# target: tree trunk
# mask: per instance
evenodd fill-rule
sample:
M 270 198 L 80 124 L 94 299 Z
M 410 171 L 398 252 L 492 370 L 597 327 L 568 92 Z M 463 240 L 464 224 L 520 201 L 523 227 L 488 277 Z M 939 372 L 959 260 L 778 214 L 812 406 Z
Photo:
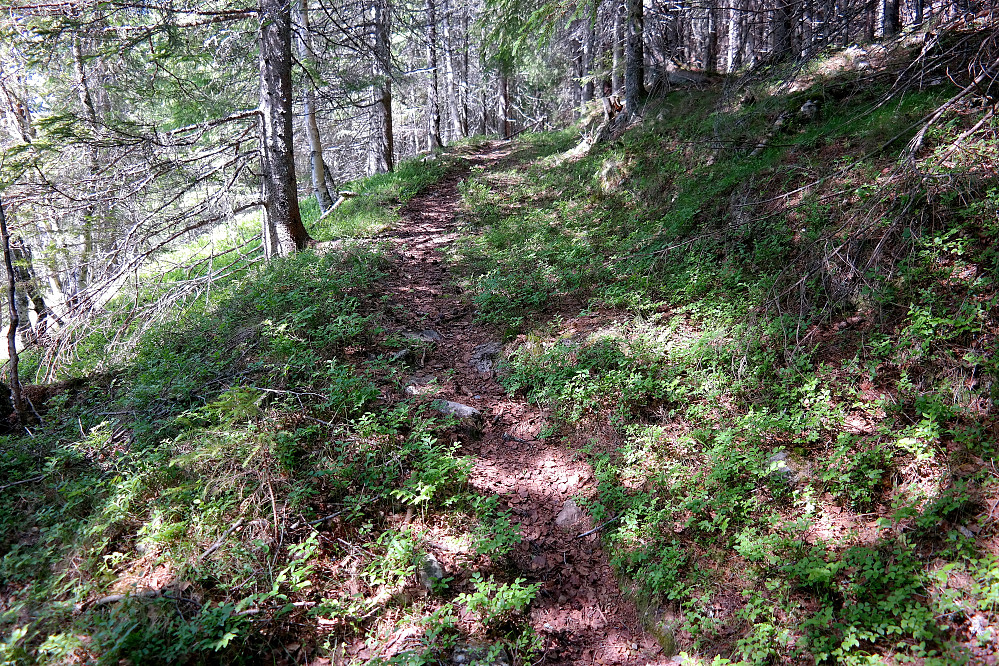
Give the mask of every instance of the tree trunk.
M 884 0 L 883 11 L 884 16 L 883 21 L 883 34 L 885 38 L 890 38 L 898 35 L 901 29 L 900 4 L 899 0 Z
M 83 211 L 82 235 L 83 235 L 82 249 L 74 287 L 74 292 L 67 300 L 68 308 L 73 310 L 80 294 L 89 284 L 89 264 L 93 251 L 93 225 L 103 217 L 95 204 L 88 203 Z M 97 115 L 89 89 L 82 50 L 82 45 L 79 35 L 74 33 L 72 43 L 72 51 L 77 95 L 85 117 L 92 130 L 97 127 Z M 89 143 L 87 149 L 90 172 L 100 162 L 98 149 L 93 143 Z
M 624 28 L 623 9 L 619 0 L 612 0 L 614 8 L 613 43 L 612 44 L 612 89 L 614 94 L 621 95 L 625 95 L 624 76 L 624 45 L 625 41 Z
M 334 205 L 328 184 L 327 173 L 322 144 L 315 112 L 315 94 L 311 77 L 307 76 L 305 81 L 304 106 L 305 126 L 310 148 L 311 179 L 314 193 L 321 212 L 325 213 Z M 301 28 L 298 43 L 301 61 L 308 71 L 317 61 L 312 44 L 309 19 L 309 0 L 300 0 L 299 9 L 299 21 Z
M 594 73 L 596 36 L 595 32 L 596 10 L 596 3 L 591 4 L 591 10 L 585 19 L 583 42 L 583 73 L 584 79 L 581 97 L 584 104 L 592 100 L 595 93 Z
M 14 236 L 9 242 L 15 277 L 17 306 L 20 323 L 19 329 L 24 339 L 34 341 L 45 332 L 47 321 L 50 311 L 38 286 L 33 266 L 31 250 L 20 237 Z M 29 310 L 29 299 L 36 312 L 36 325 L 32 328 Z
M 368 156 L 369 174 L 391 172 L 394 168 L 394 160 L 391 71 L 390 12 L 390 0 L 374 0 L 374 41 L 373 76 L 376 82 L 372 89 L 371 134 Z
M 469 11 L 466 5 L 462 12 L 462 38 L 460 84 L 458 88 L 460 95 L 462 130 L 463 136 L 468 136 L 470 129 L 470 105 L 469 101 L 470 81 L 470 47 L 469 26 Z
M 742 11 L 745 0 L 735 0 L 733 5 L 729 10 L 729 17 L 726 71 L 730 74 L 735 73 L 741 63 L 742 39 L 741 25 L 742 19 Z
M 573 54 L 572 62 L 573 70 L 573 81 L 580 83 L 583 81 L 584 73 L 584 69 L 582 47 L 580 41 L 573 39 L 570 44 L 570 50 Z M 573 106 L 579 112 L 582 103 L 583 91 L 583 86 L 579 85 L 572 88 Z
M 4 258 L 8 279 L 8 305 L 11 319 L 7 334 L 10 368 L 10 386 L 15 414 L 22 424 L 26 422 L 26 416 L 19 378 L 18 355 L 16 347 L 17 331 L 19 320 L 15 300 L 15 276 L 10 247 L 10 238 L 2 202 L 0 200 L 0 241 L 2 241 Z
M 427 119 L 428 125 L 428 147 L 431 152 L 439 150 L 442 146 L 440 123 L 440 111 L 437 48 L 437 20 L 435 0 L 426 0 L 426 8 L 428 24 L 427 30 L 428 86 L 428 115 Z
M 627 28 L 627 43 L 625 80 L 627 113 L 630 117 L 636 115 L 639 103 L 646 95 L 644 83 L 644 11 L 643 0 L 627 0 L 628 17 Z
M 873 42 L 876 36 L 877 14 L 877 4 L 876 0 L 868 0 L 865 7 L 864 36 L 866 42 Z
M 914 20 L 914 26 L 919 26 L 923 24 L 924 18 L 924 0 L 914 0 L 913 4 Z
M 782 60 L 788 57 L 792 51 L 794 0 L 776 0 L 773 23 L 772 36 L 773 42 L 772 49 L 773 57 L 777 60 Z
M 508 76 L 505 71 L 500 71 L 498 78 L 498 112 L 500 127 L 499 129 L 504 139 L 510 138 L 512 132 L 510 114 L 509 83 Z
M 487 86 L 486 56 L 485 47 L 487 34 L 485 26 L 481 25 L 480 29 L 478 53 L 479 75 L 479 134 L 484 135 L 488 133 L 489 123 L 489 110 Z
M 718 69 L 718 15 L 717 0 L 709 0 L 707 12 L 704 65 L 706 74 L 716 74 Z
M 452 130 L 452 138 L 460 138 L 468 135 L 467 116 L 461 104 L 461 88 L 458 83 L 454 65 L 455 52 L 453 40 L 453 34 L 450 26 L 451 17 L 445 4 L 445 16 L 443 21 L 444 37 L 444 57 L 448 107 Z
M 275 249 L 283 256 L 305 248 L 310 238 L 302 222 L 298 201 L 292 130 L 292 102 L 293 96 L 291 70 L 292 57 L 290 3 L 285 0 L 260 0 L 259 11 L 260 28 L 259 46 L 262 179 L 265 186 L 265 239 L 272 241 L 264 246 L 268 254 Z

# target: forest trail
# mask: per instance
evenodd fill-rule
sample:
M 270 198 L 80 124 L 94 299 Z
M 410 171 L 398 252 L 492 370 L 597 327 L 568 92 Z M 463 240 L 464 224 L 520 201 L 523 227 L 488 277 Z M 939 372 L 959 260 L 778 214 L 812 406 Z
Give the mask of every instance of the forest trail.
M 519 527 L 522 538 L 507 562 L 488 561 L 485 572 L 515 569 L 505 576 L 542 584 L 530 611 L 530 623 L 543 640 L 545 664 L 647 664 L 665 661 L 656 640 L 644 631 L 636 606 L 622 594 L 597 532 L 579 537 L 597 527 L 571 500 L 575 497 L 594 497 L 597 485 L 592 468 L 578 453 L 553 440 L 538 439 L 545 426 L 545 413 L 522 399 L 507 395 L 496 379 L 491 360 L 502 346 L 500 334 L 475 321 L 475 310 L 456 294 L 444 252 L 461 236 L 459 184 L 472 167 L 490 168 L 516 158 L 510 144 L 496 141 L 466 155 L 467 164 L 451 171 L 444 179 L 411 199 L 401 210 L 402 222 L 380 238 L 392 244 L 396 262 L 383 287 L 405 328 L 435 341 L 420 359 L 409 383 L 415 387 L 431 382 L 440 389 L 436 397 L 476 407 L 483 415 L 485 424 L 480 438 L 462 437 L 462 452 L 475 460 L 469 483 L 483 494 L 497 494 Z M 434 553 L 448 567 L 447 551 Z

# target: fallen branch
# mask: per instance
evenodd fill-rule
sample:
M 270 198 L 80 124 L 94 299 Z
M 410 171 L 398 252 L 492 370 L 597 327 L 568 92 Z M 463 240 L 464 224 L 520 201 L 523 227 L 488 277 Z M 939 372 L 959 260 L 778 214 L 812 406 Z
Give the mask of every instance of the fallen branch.
M 237 616 L 242 616 L 255 615 L 260 613 L 264 610 L 268 610 L 270 608 L 282 608 L 288 606 L 299 608 L 310 608 L 318 604 L 317 602 L 311 601 L 301 601 L 299 602 L 293 602 L 289 604 L 283 604 L 275 606 L 250 608 L 236 613 Z
M 595 533 L 599 531 L 611 523 L 619 519 L 621 516 L 615 516 L 593 529 L 578 535 L 574 538 L 582 538 L 590 535 Z
M 344 509 L 329 515 L 307 523 L 305 524 L 310 526 L 319 524 L 326 521 L 346 513 L 349 509 Z
M 116 594 L 109 595 L 96 600 L 93 604 L 94 607 L 98 607 L 123 601 L 129 598 L 140 598 L 144 599 L 155 598 L 161 595 L 161 590 L 157 589 L 147 589 L 139 592 Z
M 41 480 L 45 478 L 46 474 L 42 474 L 35 477 L 14 482 L 6 484 L 0 487 L 0 491 L 6 490 L 8 488 L 27 483 L 29 483 Z
M 357 196 L 357 193 L 352 191 L 339 191 L 339 197 L 335 203 L 316 220 L 316 223 L 320 222 L 338 208 L 350 198 Z
M 546 120 L 547 116 L 543 116 L 532 124 L 526 126 L 504 138 L 503 141 L 510 141 L 519 135 L 524 132 L 538 127 L 542 123 Z
M 241 527 L 244 519 L 240 518 L 224 532 L 215 543 L 206 550 L 202 554 L 198 559 L 203 560 L 218 549 L 224 542 L 232 532 Z

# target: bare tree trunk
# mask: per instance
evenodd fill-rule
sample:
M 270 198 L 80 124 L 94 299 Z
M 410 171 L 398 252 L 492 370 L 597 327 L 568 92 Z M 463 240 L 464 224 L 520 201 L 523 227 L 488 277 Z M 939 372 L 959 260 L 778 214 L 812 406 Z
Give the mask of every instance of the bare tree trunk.
M 467 6 L 463 8 L 461 21 L 462 29 L 461 69 L 459 90 L 460 96 L 462 127 L 463 136 L 468 136 L 470 129 L 470 105 L 469 101 L 470 87 L 470 47 L 469 26 L 469 11 Z
M 614 94 L 622 95 L 625 93 L 624 78 L 624 45 L 625 41 L 623 11 L 621 0 L 612 0 L 614 8 L 613 43 L 612 46 L 612 89 Z
M 783 60 L 791 54 L 792 49 L 794 4 L 794 0 L 776 0 L 772 33 L 773 37 L 772 52 L 775 60 Z
M 9 242 L 15 276 L 17 305 L 20 322 L 20 330 L 24 338 L 35 342 L 39 336 L 44 334 L 48 318 L 51 313 L 39 288 L 33 266 L 31 250 L 20 237 L 14 236 Z M 37 319 L 34 328 L 31 323 L 29 309 L 29 299 L 36 312 Z
M 82 247 L 73 295 L 68 300 L 67 304 L 71 310 L 77 300 L 77 295 L 89 285 L 89 265 L 93 251 L 93 226 L 102 217 L 98 208 L 93 204 L 88 204 L 83 211 L 82 237 Z M 90 92 L 85 68 L 80 36 L 74 32 L 72 43 L 72 51 L 77 93 L 84 115 L 93 130 L 97 125 L 97 116 Z M 99 162 L 99 154 L 96 146 L 90 142 L 87 149 L 90 170 L 92 171 Z
M 718 4 L 717 0 L 709 0 L 707 11 L 707 22 L 705 40 L 705 46 L 704 67 L 707 74 L 716 74 L 718 69 Z
M 512 134 L 510 112 L 509 85 L 509 81 L 507 73 L 501 70 L 498 76 L 498 113 L 501 133 L 504 138 L 509 138 Z
M 733 6 L 729 8 L 729 24 L 728 35 L 726 71 L 731 74 L 735 72 L 741 64 L 742 36 L 741 26 L 742 20 L 742 10 L 746 0 L 734 0 Z
M 462 109 L 461 98 L 461 88 L 458 83 L 454 65 L 455 52 L 451 27 L 451 17 L 445 6 L 445 16 L 443 21 L 444 37 L 444 47 L 445 73 L 447 89 L 447 99 L 452 131 L 452 138 L 466 137 L 468 133 L 467 120 L 467 110 Z
M 392 113 L 390 18 L 390 0 L 374 0 L 374 49 L 373 72 L 376 82 L 372 91 L 371 136 L 368 156 L 369 173 L 380 173 L 391 172 L 394 168 L 393 122 Z
M 583 59 L 582 64 L 584 80 L 581 97 L 584 104 L 592 100 L 595 93 L 594 73 L 595 53 L 595 43 L 596 39 L 595 28 L 597 6 L 595 0 L 591 5 L 591 10 L 585 17 L 583 43 Z
M 900 4 L 899 0 L 884 0 L 883 11 L 883 34 L 885 38 L 890 38 L 898 35 L 901 30 Z
M 292 102 L 293 96 L 291 70 L 292 57 L 290 3 L 285 0 L 260 0 L 259 11 L 260 29 L 259 42 L 261 141 L 262 174 L 265 187 L 265 223 L 278 252 L 283 256 L 305 248 L 310 238 L 303 224 L 299 207 L 294 159 L 292 117 Z
M 572 53 L 573 79 L 576 82 L 582 82 L 584 74 L 583 55 L 581 45 L 578 40 L 573 39 L 570 44 L 570 49 Z M 582 103 L 583 91 L 583 85 L 572 86 L 573 106 L 578 111 Z
M 479 59 L 479 108 L 480 112 L 479 121 L 479 134 L 484 135 L 488 133 L 489 121 L 489 110 L 487 87 L 486 58 L 485 48 L 486 38 L 486 29 L 484 25 L 480 27 L 480 31 L 478 53 Z
M 17 331 L 19 320 L 15 300 L 15 276 L 10 247 L 10 238 L 2 202 L 0 200 L 0 238 L 3 244 L 4 259 L 8 278 L 8 305 L 11 319 L 7 334 L 10 368 L 10 386 L 15 414 L 22 425 L 27 420 L 18 372 L 18 353 L 16 347 Z
M 315 112 L 315 94 L 311 77 L 306 77 L 304 99 L 304 111 L 306 132 L 310 148 L 310 157 L 311 175 L 313 190 L 320 209 L 324 213 L 333 206 L 333 200 L 328 185 L 327 173 L 322 144 Z M 299 0 L 299 21 L 301 28 L 298 42 L 300 58 L 307 70 L 315 65 L 317 61 L 313 47 L 309 19 L 309 0 Z
M 914 26 L 919 26 L 923 24 L 924 18 L 924 0 L 914 0 L 913 4 L 914 20 Z
M 440 123 L 440 110 L 437 49 L 437 17 L 435 0 L 426 0 L 426 8 L 428 24 L 427 31 L 428 85 L 428 128 L 427 132 L 428 138 L 428 147 L 431 152 L 439 150 L 442 146 Z
M 625 72 L 626 106 L 628 115 L 633 116 L 637 113 L 638 105 L 647 94 L 644 85 L 644 13 L 643 0 L 627 0 L 628 17 L 627 34 L 626 68 Z
M 484 79 L 480 85 L 479 98 L 481 112 L 479 116 L 479 125 L 478 132 L 480 135 L 484 135 L 488 133 L 488 114 L 487 93 Z
M 876 36 L 877 16 L 877 4 L 876 0 L 867 0 L 865 10 L 865 20 L 864 24 L 865 30 L 865 42 L 873 42 Z

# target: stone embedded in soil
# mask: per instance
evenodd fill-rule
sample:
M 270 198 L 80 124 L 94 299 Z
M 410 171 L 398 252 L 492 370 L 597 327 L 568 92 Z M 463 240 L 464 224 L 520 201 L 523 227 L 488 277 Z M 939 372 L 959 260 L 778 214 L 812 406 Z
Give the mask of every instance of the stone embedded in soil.
M 426 553 L 421 559 L 419 563 L 418 575 L 419 581 L 423 587 L 430 591 L 445 577 L 445 571 L 435 556 L 431 553 Z
M 491 645 L 483 643 L 461 643 L 456 646 L 452 658 L 453 666 L 510 666 L 510 661 L 505 649 L 502 645 L 495 644 Z
M 408 331 L 401 333 L 402 337 L 423 342 L 438 342 L 442 340 L 443 336 L 435 330 L 431 329 L 426 329 L 418 332 Z
M 501 353 L 503 348 L 501 343 L 497 342 L 490 342 L 475 347 L 472 352 L 470 364 L 480 375 L 487 376 L 492 373 L 494 365 L 494 359 Z
M 643 627 L 656 641 L 666 657 L 675 656 L 678 650 L 675 623 L 665 611 L 654 606 L 648 606 L 640 614 L 640 619 Z
M 578 505 L 571 498 L 564 503 L 563 507 L 555 519 L 555 524 L 560 527 L 565 528 L 569 528 L 581 521 L 585 515 Z
M 436 377 L 432 375 L 416 375 L 407 379 L 407 384 L 403 392 L 409 396 L 418 396 L 433 390 L 433 385 L 436 381 Z
M 791 486 L 795 486 L 803 479 L 804 475 L 803 471 L 797 463 L 790 459 L 786 451 L 778 451 L 769 457 L 767 461 L 769 470 L 768 476 L 771 480 Z
M 484 425 L 484 419 L 482 413 L 477 409 L 468 405 L 463 404 L 446 400 L 437 400 L 432 403 L 432 406 L 444 415 L 453 416 L 459 419 L 462 428 L 474 436 L 480 435 Z

